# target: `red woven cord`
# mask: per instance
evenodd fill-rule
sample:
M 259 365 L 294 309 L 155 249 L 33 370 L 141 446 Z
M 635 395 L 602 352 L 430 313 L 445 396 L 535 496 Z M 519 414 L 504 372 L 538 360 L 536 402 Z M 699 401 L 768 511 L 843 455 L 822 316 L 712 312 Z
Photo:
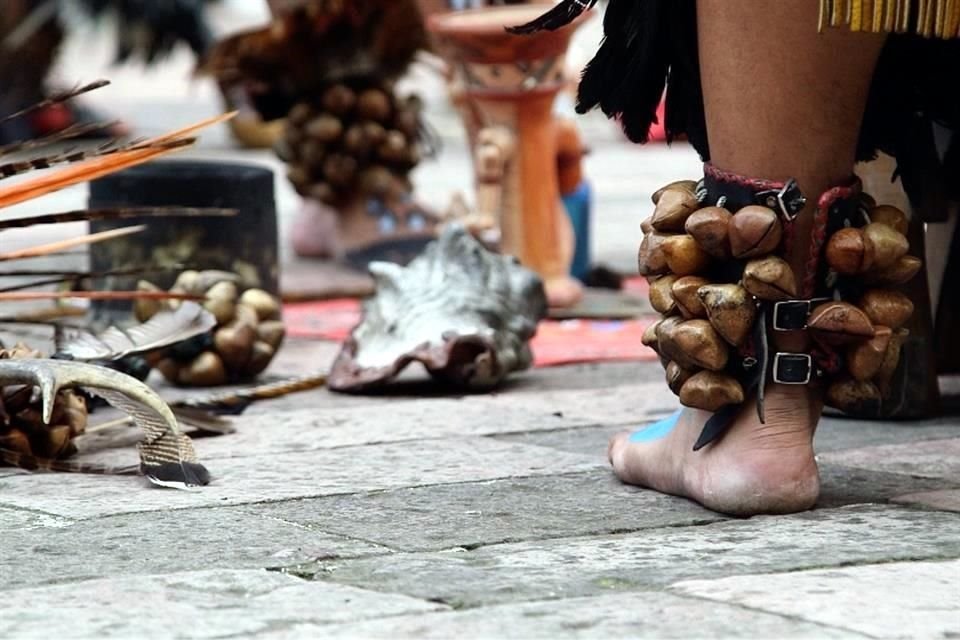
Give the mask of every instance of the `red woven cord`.
M 756 191 L 779 190 L 783 189 L 786 185 L 786 181 L 775 181 L 749 177 L 726 171 L 720 169 L 711 163 L 704 163 L 704 174 L 719 181 L 737 184 L 748 187 Z
M 809 252 L 805 267 L 805 274 L 802 282 L 801 297 L 808 299 L 814 297 L 816 286 L 816 278 L 819 272 L 826 236 L 830 210 L 836 201 L 850 198 L 859 195 L 861 188 L 860 181 L 854 177 L 848 185 L 831 188 L 820 196 L 814 216 Z

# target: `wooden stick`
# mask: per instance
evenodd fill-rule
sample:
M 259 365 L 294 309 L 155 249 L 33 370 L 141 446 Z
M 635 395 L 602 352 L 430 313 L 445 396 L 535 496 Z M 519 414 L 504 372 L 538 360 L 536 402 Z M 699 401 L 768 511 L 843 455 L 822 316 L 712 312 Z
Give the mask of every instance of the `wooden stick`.
M 77 237 L 6 253 L 0 255 L 0 262 L 40 256 L 78 246 L 92 244 L 142 232 L 146 229 L 146 225 L 136 225 Z

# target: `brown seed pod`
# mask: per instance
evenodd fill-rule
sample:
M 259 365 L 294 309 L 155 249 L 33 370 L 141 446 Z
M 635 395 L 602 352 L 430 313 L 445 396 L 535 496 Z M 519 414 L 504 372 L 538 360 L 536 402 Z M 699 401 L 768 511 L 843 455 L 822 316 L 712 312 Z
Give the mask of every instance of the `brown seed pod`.
M 202 306 L 215 316 L 219 325 L 224 325 L 229 323 L 233 320 L 235 313 L 238 294 L 237 286 L 233 282 L 225 281 L 221 281 L 212 286 L 206 293 L 206 300 Z
M 808 326 L 817 340 L 829 345 L 841 345 L 870 339 L 874 337 L 874 329 L 868 316 L 862 311 L 849 303 L 841 302 L 828 302 L 819 306 L 812 312 L 808 321 Z
M 666 379 L 668 386 L 674 394 L 679 395 L 683 386 L 695 372 L 683 368 L 674 362 L 669 362 L 665 369 Z
M 684 227 L 686 232 L 694 238 L 702 249 L 712 256 L 721 259 L 729 258 L 731 254 L 729 239 L 729 225 L 733 215 L 723 207 L 706 207 L 692 213 L 687 219 Z
M 904 212 L 897 208 L 889 205 L 882 205 L 870 209 L 869 214 L 871 222 L 885 224 L 887 225 L 902 235 L 906 236 L 908 230 L 909 222 L 907 217 Z
M 363 126 L 358 124 L 354 124 L 348 128 L 343 137 L 343 148 L 355 157 L 365 157 L 372 151 L 373 145 L 366 135 Z
M 420 128 L 420 115 L 416 110 L 408 109 L 398 111 L 394 119 L 393 126 L 402 132 L 410 139 L 415 139 L 418 135 Z
M 322 114 L 309 121 L 305 128 L 306 133 L 309 138 L 323 144 L 329 144 L 338 140 L 341 136 L 343 132 L 343 125 L 341 121 L 335 117 L 329 114 Z
M 717 411 L 725 406 L 739 404 L 744 401 L 744 392 L 740 383 L 730 376 L 709 371 L 701 371 L 691 376 L 683 385 L 680 391 L 680 401 L 683 405 L 712 412 Z
M 66 425 L 55 425 L 35 434 L 31 442 L 33 448 L 36 454 L 42 457 L 52 459 L 58 459 L 66 457 L 73 453 L 76 449 L 71 445 L 72 435 L 70 427 Z
M 352 111 L 357 103 L 357 96 L 353 91 L 344 85 L 337 84 L 331 87 L 322 95 L 322 105 L 325 110 L 335 115 L 342 116 Z
M 641 338 L 641 343 L 645 346 L 652 349 L 659 354 L 659 348 L 657 332 L 660 321 L 656 321 L 647 326 Z
M 870 382 L 864 381 L 859 381 L 849 377 L 843 377 L 833 382 L 828 388 L 826 395 L 826 404 L 852 415 L 879 415 L 881 404 L 881 395 L 877 386 Z
M 869 284 L 879 284 L 883 285 L 896 286 L 904 284 L 913 279 L 921 269 L 923 265 L 923 261 L 915 256 L 905 255 L 894 265 L 888 269 L 881 271 L 871 271 L 864 275 L 864 281 Z
M 743 208 L 733 215 L 729 227 L 729 239 L 733 258 L 749 258 L 762 256 L 773 252 L 779 247 L 782 237 L 782 226 L 775 212 L 767 207 L 752 205 Z
M 689 235 L 682 234 L 667 237 L 663 242 L 662 249 L 666 260 L 667 268 L 674 274 L 680 276 L 693 275 L 705 269 L 709 263 L 710 259 L 708 254 L 700 248 L 696 241 Z
M 883 361 L 877 373 L 875 380 L 880 391 L 881 397 L 890 397 L 892 393 L 893 378 L 899 364 L 904 343 L 909 335 L 909 331 L 905 329 L 898 329 L 893 331 L 892 335 L 883 358 Z
M 260 321 L 269 320 L 275 320 L 279 318 L 281 309 L 279 300 L 268 292 L 257 288 L 252 288 L 246 290 L 240 297 L 239 302 L 252 308 L 255 310 Z
M 275 354 L 275 349 L 263 341 L 257 341 L 254 345 L 251 358 L 244 372 L 247 376 L 255 376 L 263 372 L 269 365 Z
M 638 265 L 639 273 L 646 276 L 666 274 L 669 270 L 663 249 L 663 245 L 665 241 L 669 236 L 654 232 L 645 235 L 640 245 L 638 253 Z
M 402 132 L 395 130 L 388 131 L 384 140 L 379 146 L 377 150 L 377 155 L 386 162 L 391 162 L 395 163 L 404 161 L 407 156 L 408 149 L 407 140 Z
M 293 164 L 295 165 L 289 165 L 287 169 L 287 178 L 302 196 L 304 190 L 310 186 L 311 182 L 310 172 L 305 166 Z
M 361 173 L 359 183 L 362 191 L 368 195 L 384 196 L 390 191 L 394 184 L 394 176 L 389 170 L 381 166 L 374 166 L 366 169 Z
M 157 300 L 139 299 L 134 302 L 133 308 L 136 319 L 140 322 L 145 322 L 151 318 L 163 308 L 162 302 Z M 137 291 L 161 292 L 161 288 L 145 280 L 140 280 L 137 285 Z
M 673 298 L 671 290 L 674 283 L 678 277 L 674 275 L 666 275 L 658 278 L 651 282 L 649 288 L 649 299 L 651 304 L 655 310 L 664 315 L 668 315 L 673 314 L 676 310 L 676 302 Z
M 645 235 L 653 232 L 652 217 L 648 217 L 643 220 L 640 225 L 642 233 Z
M 28 436 L 23 432 L 18 429 L 11 429 L 0 435 L 0 448 L 5 449 L 26 455 L 33 455 L 33 451 Z
M 227 374 L 222 360 L 217 354 L 211 351 L 207 351 L 202 353 L 186 366 L 179 369 L 178 378 L 178 383 L 190 386 L 213 386 L 223 384 L 227 381 Z
M 335 187 L 343 187 L 349 185 L 353 180 L 356 174 L 357 168 L 357 163 L 356 159 L 348 155 L 336 153 L 338 154 L 331 154 L 325 158 L 322 169 L 324 178 Z
M 704 278 L 696 276 L 686 276 L 676 279 L 672 286 L 671 292 L 679 310 L 684 317 L 688 319 L 695 318 L 706 318 L 706 312 L 700 299 L 697 294 L 700 287 L 709 284 L 709 281 Z
M 214 335 L 214 348 L 227 369 L 233 371 L 241 370 L 249 361 L 251 356 L 253 345 L 257 337 L 255 329 L 247 324 L 224 327 L 216 331 Z
M 155 365 L 157 370 L 163 375 L 166 380 L 172 383 L 178 383 L 179 377 L 179 372 L 181 368 L 180 364 L 175 360 L 171 358 L 163 358 Z
M 310 119 L 313 114 L 313 111 L 309 104 L 302 102 L 294 105 L 287 116 L 289 123 L 298 126 L 305 124 Z M 332 109 L 327 110 L 332 111 Z
M 897 330 L 908 322 L 914 311 L 914 306 L 911 300 L 904 294 L 896 291 L 879 289 L 871 289 L 863 294 L 859 306 L 874 324 L 883 325 Z
M 306 196 L 314 200 L 327 204 L 333 204 L 337 199 L 337 193 L 333 187 L 328 183 L 324 182 L 320 182 L 309 187 Z
M 260 323 L 257 328 L 257 335 L 258 339 L 268 344 L 276 350 L 281 346 L 285 336 L 285 326 L 283 322 L 279 320 L 267 320 Z
M 875 254 L 873 268 L 882 271 L 894 266 L 909 250 L 909 243 L 905 236 L 886 224 L 880 223 L 872 223 L 863 228 L 863 234 L 873 243 Z
M 357 111 L 360 118 L 367 120 L 372 120 L 380 122 L 387 122 L 391 115 L 392 111 L 392 102 L 391 98 L 385 91 L 378 89 L 369 89 L 360 93 L 357 100 Z
M 844 228 L 833 234 L 827 242 L 826 251 L 826 259 L 831 268 L 838 273 L 846 275 L 853 275 L 866 272 L 872 268 L 875 260 L 875 249 L 871 239 L 859 229 L 853 228 Z
M 848 349 L 846 362 L 848 371 L 855 380 L 862 381 L 867 381 L 875 377 L 880 370 L 892 335 L 891 328 L 876 325 L 874 338 L 854 345 Z
M 752 295 L 762 300 L 769 301 L 781 301 L 795 298 L 797 294 L 796 280 L 792 269 L 786 261 L 776 256 L 768 256 L 766 257 L 750 261 L 745 268 L 743 278 L 743 287 Z
M 681 180 L 672 182 L 657 190 L 652 196 L 653 205 L 657 205 L 665 192 L 675 190 L 686 192 L 695 195 L 697 182 L 692 180 Z
M 652 226 L 659 232 L 678 232 L 683 231 L 686 220 L 699 207 L 699 203 L 695 195 L 691 191 L 671 189 L 664 192 L 658 200 L 652 218 Z
M 698 294 L 711 324 L 726 341 L 735 346 L 740 346 L 749 334 L 756 317 L 756 306 L 752 297 L 742 286 L 734 284 L 707 285 L 700 288 Z
M 363 131 L 365 136 L 373 147 L 377 147 L 385 141 L 387 136 L 387 130 L 380 124 L 376 122 L 365 122 L 363 125 Z
M 684 321 L 669 327 L 665 332 L 662 327 L 658 332 L 662 354 L 682 367 L 689 369 L 706 369 L 720 372 L 726 365 L 729 357 L 729 351 L 726 344 L 708 321 L 700 319 Z

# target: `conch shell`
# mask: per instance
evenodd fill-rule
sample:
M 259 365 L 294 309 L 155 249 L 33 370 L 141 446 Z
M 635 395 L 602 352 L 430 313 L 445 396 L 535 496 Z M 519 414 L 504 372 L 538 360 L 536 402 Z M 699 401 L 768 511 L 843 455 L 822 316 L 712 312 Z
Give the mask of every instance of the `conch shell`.
M 489 252 L 461 225 L 448 225 L 436 241 L 406 267 L 390 263 L 372 263 L 369 268 L 376 282 L 376 294 L 365 303 L 363 319 L 343 346 L 330 375 L 328 386 L 335 391 L 358 391 L 381 385 L 398 374 L 411 362 L 420 361 L 434 377 L 463 387 L 484 389 L 496 386 L 510 373 L 531 367 L 532 357 L 528 342 L 535 334 L 538 322 L 546 316 L 547 304 L 542 281 L 535 273 L 521 266 L 516 259 Z

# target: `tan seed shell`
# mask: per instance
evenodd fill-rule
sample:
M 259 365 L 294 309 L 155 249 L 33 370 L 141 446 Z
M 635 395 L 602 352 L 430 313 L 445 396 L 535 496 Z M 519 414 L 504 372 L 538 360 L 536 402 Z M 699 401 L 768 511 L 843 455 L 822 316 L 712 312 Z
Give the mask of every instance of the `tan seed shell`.
M 797 298 L 796 280 L 792 269 L 786 261 L 776 256 L 766 256 L 768 257 L 752 260 L 746 265 L 743 278 L 743 286 L 752 295 L 762 300 L 771 301 L 779 301 Z
M 812 312 L 808 321 L 808 326 L 818 340 L 829 345 L 839 345 L 866 340 L 874 337 L 875 333 L 869 317 L 862 311 L 849 303 L 841 302 L 829 302 L 819 306 Z
M 656 205 L 651 222 L 655 230 L 662 232 L 676 232 L 683 231 L 686 220 L 700 205 L 694 193 L 682 190 L 672 189 L 664 192 Z
M 878 284 L 892 286 L 896 286 L 904 284 L 912 280 L 923 267 L 923 261 L 915 256 L 905 255 L 894 265 L 887 270 L 870 272 L 864 275 L 864 281 L 870 284 Z
M 875 377 L 880 370 L 892 335 L 891 328 L 876 325 L 874 338 L 854 345 L 847 350 L 847 369 L 851 376 L 857 381 L 867 381 Z
M 724 259 L 729 258 L 731 254 L 729 239 L 729 225 L 733 215 L 723 207 L 706 207 L 691 214 L 687 219 L 684 227 L 685 231 L 695 239 L 700 247 L 710 255 L 717 258 Z
M 695 194 L 697 182 L 692 180 L 681 180 L 672 182 L 659 189 L 652 194 L 652 201 L 654 205 L 658 204 L 663 194 L 668 191 L 673 190 L 685 191 L 691 194 Z
M 892 397 L 894 375 L 900 362 L 903 346 L 906 340 L 909 335 L 909 331 L 905 329 L 898 329 L 893 332 L 881 365 L 875 380 L 880 392 L 882 398 Z
M 668 272 L 669 270 L 663 248 L 664 243 L 669 236 L 654 232 L 646 235 L 641 243 L 638 254 L 638 270 L 641 275 L 660 275 Z
M 669 271 L 678 276 L 693 275 L 705 269 L 710 261 L 709 255 L 703 250 L 691 236 L 683 234 L 666 237 L 662 246 L 663 251 Z
M 725 340 L 734 346 L 740 346 L 751 332 L 756 316 L 756 306 L 751 296 L 742 286 L 734 284 L 708 285 L 699 288 L 698 295 L 706 311 L 710 323 Z
M 178 383 L 190 386 L 213 386 L 224 384 L 227 380 L 226 370 L 220 357 L 212 351 L 207 351 L 202 353 L 186 366 L 179 370 Z
M 275 350 L 265 342 L 259 341 L 254 344 L 253 353 L 244 373 L 248 376 L 254 376 L 258 375 L 268 367 L 274 356 Z
M 668 386 L 675 395 L 679 395 L 683 386 L 686 382 L 694 373 L 690 370 L 684 369 L 674 362 L 667 363 L 665 373 Z
M 695 319 L 682 322 L 672 327 L 668 332 L 666 342 L 661 336 L 660 345 L 664 356 L 676 362 L 679 366 L 689 369 L 704 369 L 720 371 L 726 366 L 729 356 L 729 348 L 707 320 Z
M 863 228 L 863 234 L 873 243 L 875 254 L 873 268 L 879 271 L 883 271 L 894 266 L 909 251 L 909 242 L 905 236 L 886 224 L 876 222 L 870 224 Z
M 662 321 L 658 321 L 651 324 L 645 329 L 641 339 L 641 343 L 659 354 L 659 341 L 657 332 L 659 326 Z
M 685 276 L 675 280 L 672 286 L 671 292 L 677 307 L 683 316 L 688 319 L 697 318 L 706 318 L 706 312 L 700 299 L 697 294 L 700 287 L 709 284 L 709 281 L 704 278 L 697 276 Z
M 849 377 L 844 377 L 830 384 L 827 390 L 826 403 L 830 406 L 852 415 L 859 415 L 874 416 L 879 414 L 881 405 L 881 395 L 879 389 L 871 382 L 859 381 Z
M 767 207 L 753 205 L 742 208 L 732 217 L 729 228 L 729 237 L 732 255 L 736 258 L 747 258 L 758 257 L 772 253 L 778 248 L 782 239 L 782 226 L 775 212 Z
M 231 325 L 217 330 L 214 335 L 214 347 L 224 364 L 229 370 L 238 371 L 242 369 L 250 359 L 256 335 L 256 331 L 250 325 L 242 324 L 238 326 Z
M 679 394 L 681 403 L 686 406 L 712 412 L 716 412 L 725 406 L 739 404 L 744 401 L 744 392 L 740 383 L 730 376 L 709 371 L 701 371 L 690 377 L 683 385 Z
M 913 315 L 914 305 L 910 299 L 903 293 L 896 291 L 880 289 L 871 289 L 864 293 L 860 301 L 860 307 L 874 324 L 887 326 L 893 329 L 897 329 L 905 325 Z
M 872 268 L 875 260 L 875 249 L 870 237 L 866 236 L 860 229 L 852 228 L 846 228 L 838 231 L 831 236 L 827 243 L 826 250 L 826 259 L 831 268 L 838 273 L 846 275 L 853 275 L 866 272 Z
M 894 206 L 886 205 L 882 205 L 873 208 L 869 211 L 869 215 L 871 222 L 885 224 L 904 236 L 907 234 L 909 223 L 908 219 L 904 212 Z
M 672 295 L 671 290 L 673 283 L 677 280 L 677 276 L 673 275 L 666 275 L 658 278 L 649 284 L 649 299 L 651 304 L 655 310 L 664 315 L 670 315 L 676 311 L 676 303 Z

